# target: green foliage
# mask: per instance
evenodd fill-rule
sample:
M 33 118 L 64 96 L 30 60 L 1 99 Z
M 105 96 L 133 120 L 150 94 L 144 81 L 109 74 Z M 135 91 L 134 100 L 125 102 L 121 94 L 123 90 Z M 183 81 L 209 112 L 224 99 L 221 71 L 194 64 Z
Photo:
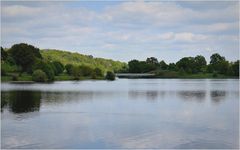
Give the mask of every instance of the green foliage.
M 16 44 L 11 47 L 9 51 L 10 54 L 12 58 L 13 58 L 17 65 L 20 65 L 22 67 L 23 71 L 31 71 L 31 68 L 34 63 L 36 58 L 40 58 L 41 59 L 42 57 L 38 48 L 35 48 L 34 46 L 23 43 L 19 43 L 21 44 Z
M 38 69 L 34 71 L 32 75 L 32 80 L 38 82 L 46 82 L 47 81 L 47 77 L 46 73 L 41 70 L 42 69 Z
M 18 75 L 14 74 L 12 76 L 12 81 L 18 81 Z
M 84 76 L 91 76 L 93 71 L 93 69 L 92 68 L 88 66 L 82 65 L 83 66 L 79 66 L 79 70 L 81 75 Z
M 233 74 L 231 75 L 238 76 L 239 76 L 239 60 L 235 62 L 234 62 L 231 67 L 233 72 Z
M 72 69 L 72 74 L 74 78 L 74 80 L 79 80 L 81 75 L 80 68 L 78 66 L 74 66 Z
M 168 68 L 168 70 L 172 71 L 176 71 L 177 70 L 176 65 L 175 63 L 169 63 Z
M 114 61 L 110 59 L 97 58 L 93 58 L 93 56 L 82 55 L 82 54 L 77 53 L 73 53 L 65 51 L 55 50 L 51 50 L 47 49 L 49 50 L 42 50 L 40 51 L 42 56 L 43 56 L 44 60 L 51 61 L 58 61 L 62 63 L 63 65 L 70 64 L 75 65 L 73 66 L 78 66 L 82 65 L 91 67 L 92 68 L 96 68 L 96 67 L 100 68 L 103 72 L 106 72 L 108 70 L 114 71 L 118 71 L 122 69 L 126 64 L 119 61 Z
M 3 70 L 7 73 L 17 72 L 20 71 L 20 67 L 19 67 L 16 65 L 12 65 L 7 62 L 3 62 L 2 64 L 1 62 L 1 70 Z
M 195 70 L 194 62 L 194 58 L 192 57 L 185 57 L 181 59 L 176 63 L 178 69 L 181 70 L 182 70 L 187 73 L 193 73 L 195 72 L 194 68 Z
M 103 75 L 102 70 L 99 68 L 95 68 L 93 71 L 93 73 L 97 76 L 102 77 Z
M 195 70 L 198 74 L 198 72 L 202 72 L 206 66 L 207 63 L 204 57 L 200 55 L 197 55 L 194 59 L 195 62 L 194 63 Z
M 51 63 L 52 65 L 53 71 L 54 69 L 54 74 L 57 75 L 61 74 L 64 70 L 64 67 L 62 63 L 57 61 L 55 61 Z
M 6 60 L 6 59 L 8 56 L 7 52 L 1 47 L 1 60 L 4 60 L 2 61 Z
M 105 78 L 108 80 L 112 80 L 111 81 L 115 80 L 115 74 L 113 72 L 109 71 L 108 71 Z
M 215 72 L 223 74 L 227 74 L 227 71 L 229 67 L 229 62 L 225 60 L 225 57 L 219 55 L 219 54 L 216 53 L 214 54 L 210 57 L 210 61 L 209 68 L 208 70 L 212 72 Z
M 33 67 L 34 70 L 40 69 L 44 72 L 45 72 L 48 78 L 48 81 L 53 81 L 54 79 L 54 70 L 50 64 L 49 62 L 45 62 L 41 60 L 37 60 Z
M 162 70 L 166 70 L 168 67 L 168 66 L 163 60 L 159 62 L 159 65 Z
M 65 67 L 67 74 L 72 75 L 73 69 L 74 66 L 72 64 L 69 64 L 65 65 Z

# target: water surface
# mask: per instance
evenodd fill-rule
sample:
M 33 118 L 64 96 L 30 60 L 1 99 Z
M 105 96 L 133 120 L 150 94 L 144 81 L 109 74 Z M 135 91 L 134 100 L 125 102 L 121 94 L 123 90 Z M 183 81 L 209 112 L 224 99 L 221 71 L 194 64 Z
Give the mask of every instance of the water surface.
M 239 115 L 239 98 L 238 79 L 217 80 L 205 79 L 193 79 L 189 80 L 185 79 L 119 79 L 115 81 L 81 81 L 77 82 L 73 81 L 56 82 L 49 84 L 20 84 L 2 83 L 1 88 L 1 142 L 2 148 L 13 148 L 17 149 L 24 148 L 90 148 L 200 148 L 239 148 Z

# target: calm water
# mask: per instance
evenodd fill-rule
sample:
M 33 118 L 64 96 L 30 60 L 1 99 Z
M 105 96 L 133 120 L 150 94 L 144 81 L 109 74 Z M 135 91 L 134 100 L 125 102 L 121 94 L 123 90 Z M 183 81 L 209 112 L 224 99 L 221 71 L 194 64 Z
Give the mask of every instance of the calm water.
M 57 82 L 50 84 L 18 84 L 2 83 L 1 88 L 1 140 L 2 148 L 69 148 L 239 148 L 239 133 L 239 90 L 238 88 L 239 80 L 235 79 L 223 80 L 212 80 L 208 79 L 198 80 L 164 79 L 119 79 L 113 82 L 103 81 Z

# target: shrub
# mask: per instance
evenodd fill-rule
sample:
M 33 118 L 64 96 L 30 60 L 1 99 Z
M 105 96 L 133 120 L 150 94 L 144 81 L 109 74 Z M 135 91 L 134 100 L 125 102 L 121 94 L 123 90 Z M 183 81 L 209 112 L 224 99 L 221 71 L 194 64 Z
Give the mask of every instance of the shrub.
M 52 62 L 52 63 L 54 67 L 53 66 L 54 70 L 55 75 L 61 74 L 64 70 L 64 68 L 63 64 L 57 61 L 56 61 Z
M 34 67 L 34 70 L 40 69 L 44 72 L 45 72 L 49 81 L 53 81 L 54 79 L 54 70 L 50 64 L 41 60 L 39 61 L 38 62 L 34 64 L 33 69 Z
M 12 81 L 18 81 L 18 76 L 16 75 L 12 75 Z
M 45 72 L 44 72 L 40 69 L 36 70 L 35 70 L 32 75 L 32 80 L 38 82 L 46 82 L 47 80 L 47 76 Z
M 108 80 L 115 80 L 115 74 L 112 72 L 108 71 L 105 78 Z
M 96 76 L 102 77 L 103 75 L 102 70 L 99 68 L 95 68 L 93 72 L 94 72 Z
M 71 64 L 67 64 L 66 66 L 65 64 L 65 67 L 67 74 L 72 75 L 73 73 L 73 67 L 75 67 Z
M 80 74 L 84 76 L 91 76 L 93 71 L 93 69 L 92 68 L 88 66 L 82 65 L 83 66 L 79 66 Z
M 215 77 L 219 76 L 218 75 L 217 72 L 214 71 L 212 76 Z

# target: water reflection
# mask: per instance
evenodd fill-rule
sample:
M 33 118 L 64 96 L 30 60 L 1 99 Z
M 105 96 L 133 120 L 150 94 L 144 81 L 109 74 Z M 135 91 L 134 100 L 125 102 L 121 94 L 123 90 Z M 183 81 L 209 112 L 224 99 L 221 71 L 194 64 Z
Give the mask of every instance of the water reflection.
M 198 102 L 202 102 L 206 97 L 206 91 L 178 91 L 177 93 L 180 98 L 184 100 L 197 100 Z
M 153 100 L 153 101 L 158 99 L 159 98 L 164 98 L 164 97 L 166 93 L 165 91 L 153 91 L 155 90 L 149 91 L 150 90 L 146 91 L 134 91 L 132 90 L 128 92 L 129 98 L 132 99 L 144 98 L 151 101 Z
M 3 109 L 3 108 L 8 106 L 9 110 L 14 113 L 24 113 L 28 112 L 39 111 L 40 107 L 41 98 L 41 94 L 40 92 L 32 91 L 13 91 L 9 92 L 1 92 L 1 103 L 2 101 L 1 110 Z
M 162 149 L 181 148 L 185 149 L 196 148 L 239 148 L 239 115 L 239 100 L 238 80 L 175 80 L 162 79 L 144 80 L 124 80 L 120 79 L 112 82 L 98 81 L 60 82 L 49 84 L 17 84 L 19 85 L 2 83 L 1 107 L 5 110 L 1 113 L 2 137 L 1 141 L 2 148 L 29 149 L 39 149 L 43 148 L 50 149 L 71 149 L 104 148 L 108 149 L 121 148 L 125 149 L 132 148 L 157 148 Z M 211 86 L 222 82 L 226 86 Z M 215 105 L 215 103 L 221 103 L 221 105 Z M 32 112 L 30 113 L 21 113 L 23 112 Z
M 222 91 L 216 90 L 215 91 L 211 91 L 211 99 L 214 103 L 218 103 L 225 99 L 226 95 L 226 91 Z

